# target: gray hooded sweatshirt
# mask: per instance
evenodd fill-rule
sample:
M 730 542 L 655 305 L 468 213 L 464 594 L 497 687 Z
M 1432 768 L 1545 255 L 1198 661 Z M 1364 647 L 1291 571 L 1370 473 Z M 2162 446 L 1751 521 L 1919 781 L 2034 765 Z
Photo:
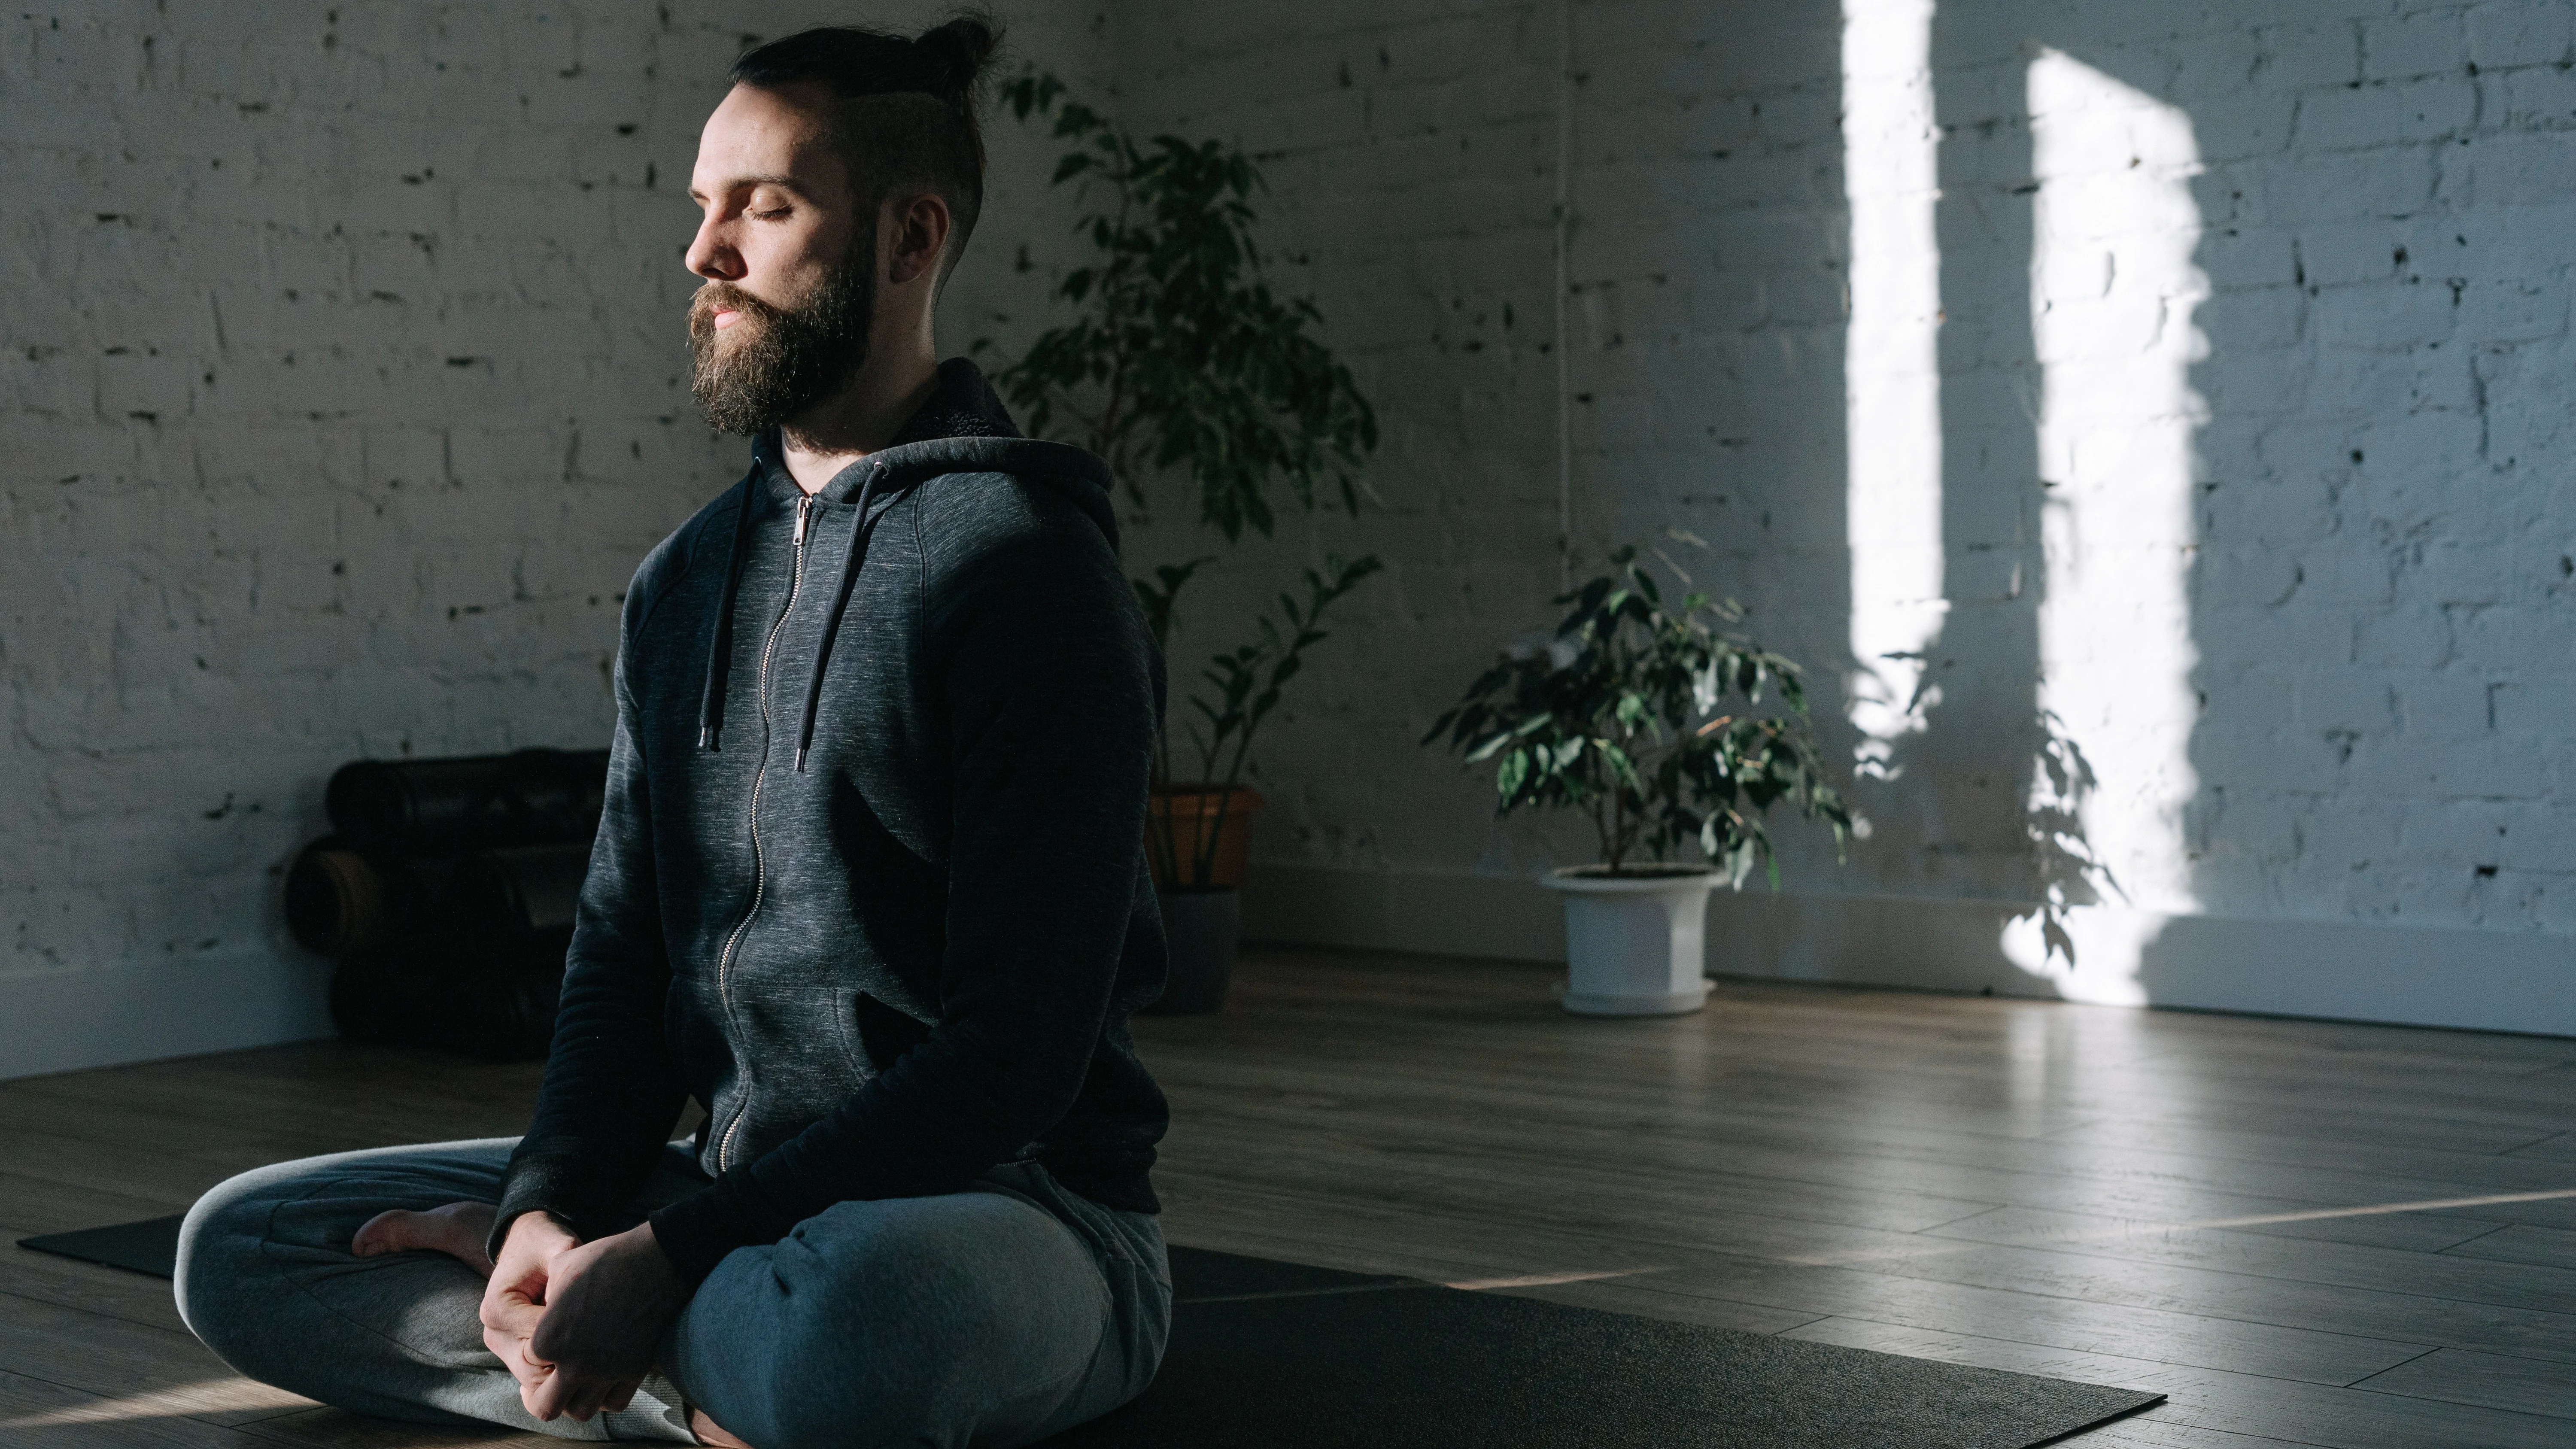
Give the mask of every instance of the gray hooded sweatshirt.
M 640 1188 L 685 1097 L 708 1111 L 695 1147 L 710 1186 L 652 1215 L 657 1239 L 692 1284 L 735 1247 L 773 1242 L 835 1202 L 955 1191 L 995 1163 L 1032 1157 L 1072 1190 L 1122 1210 L 1156 1210 L 1147 1175 L 1168 1109 L 1131 1047 L 1126 1017 L 1162 989 L 1165 947 L 1142 846 L 1149 763 L 1163 695 L 1162 664 L 1120 565 L 1107 469 L 1087 451 L 1021 437 L 979 373 L 961 358 L 942 365 L 938 392 L 897 438 L 806 498 L 765 437 L 749 475 L 652 550 L 625 598 L 608 796 L 576 922 L 557 1026 L 533 1125 L 512 1158 L 494 1243 L 522 1211 L 550 1210 L 588 1236 L 611 1229 Z

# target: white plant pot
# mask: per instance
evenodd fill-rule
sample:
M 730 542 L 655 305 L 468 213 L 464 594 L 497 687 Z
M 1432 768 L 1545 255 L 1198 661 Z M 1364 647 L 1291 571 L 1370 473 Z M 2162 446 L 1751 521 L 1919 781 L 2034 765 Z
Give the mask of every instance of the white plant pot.
M 1564 895 L 1570 973 L 1562 1003 L 1570 1013 L 1609 1016 L 1681 1014 L 1700 1010 L 1710 989 L 1705 977 L 1704 928 L 1707 898 L 1719 879 L 1715 872 L 1698 868 L 1667 868 L 1668 874 L 1610 876 L 1596 866 L 1558 870 L 1542 882 Z

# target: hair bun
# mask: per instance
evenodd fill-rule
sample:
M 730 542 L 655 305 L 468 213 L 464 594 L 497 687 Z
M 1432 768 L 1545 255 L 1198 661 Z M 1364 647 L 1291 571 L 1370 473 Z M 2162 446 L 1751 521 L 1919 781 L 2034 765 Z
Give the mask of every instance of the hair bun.
M 962 100 L 971 96 L 980 73 L 1001 42 L 997 26 L 987 18 L 963 14 L 921 34 L 914 43 L 925 65 L 928 88 L 941 96 Z

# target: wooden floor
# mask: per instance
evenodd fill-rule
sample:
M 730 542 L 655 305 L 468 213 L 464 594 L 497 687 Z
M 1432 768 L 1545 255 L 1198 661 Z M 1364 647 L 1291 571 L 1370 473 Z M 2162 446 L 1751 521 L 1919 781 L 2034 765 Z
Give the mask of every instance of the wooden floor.
M 1176 1109 L 1159 1182 L 1173 1241 L 1361 1270 L 1398 1271 L 1611 1309 L 2167 1392 L 2167 1406 L 2072 1442 L 2080 1446 L 2252 1449 L 2271 1442 L 2398 1449 L 2576 1444 L 2576 1041 L 1753 984 L 1724 984 L 1701 1016 L 1649 1021 L 1572 1020 L 1553 1007 L 1544 969 L 1357 955 L 1271 953 L 1249 962 L 1224 1016 L 1139 1021 L 1138 1034 Z M 231 1172 L 281 1158 L 368 1145 L 514 1132 L 525 1119 L 537 1070 L 327 1043 L 0 1083 L 0 1225 L 12 1237 L 168 1213 Z M 378 1425 L 232 1378 L 184 1332 L 159 1281 L 0 1249 L 0 1444 L 429 1446 L 512 1439 Z

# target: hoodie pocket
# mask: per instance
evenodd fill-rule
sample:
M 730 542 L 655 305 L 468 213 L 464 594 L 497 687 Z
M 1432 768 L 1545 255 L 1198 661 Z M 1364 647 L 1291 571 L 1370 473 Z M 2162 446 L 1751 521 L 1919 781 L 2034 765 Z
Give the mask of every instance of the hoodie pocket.
M 928 1039 L 930 1027 L 865 992 L 856 992 L 851 998 L 851 1034 L 863 1073 L 872 1076 L 891 1069 L 901 1057 Z
M 854 1076 L 863 1081 L 874 1075 L 866 1053 L 864 1034 L 859 1019 L 864 1004 L 871 1000 L 864 992 L 835 993 L 831 1014 L 833 1037 L 843 1063 Z

